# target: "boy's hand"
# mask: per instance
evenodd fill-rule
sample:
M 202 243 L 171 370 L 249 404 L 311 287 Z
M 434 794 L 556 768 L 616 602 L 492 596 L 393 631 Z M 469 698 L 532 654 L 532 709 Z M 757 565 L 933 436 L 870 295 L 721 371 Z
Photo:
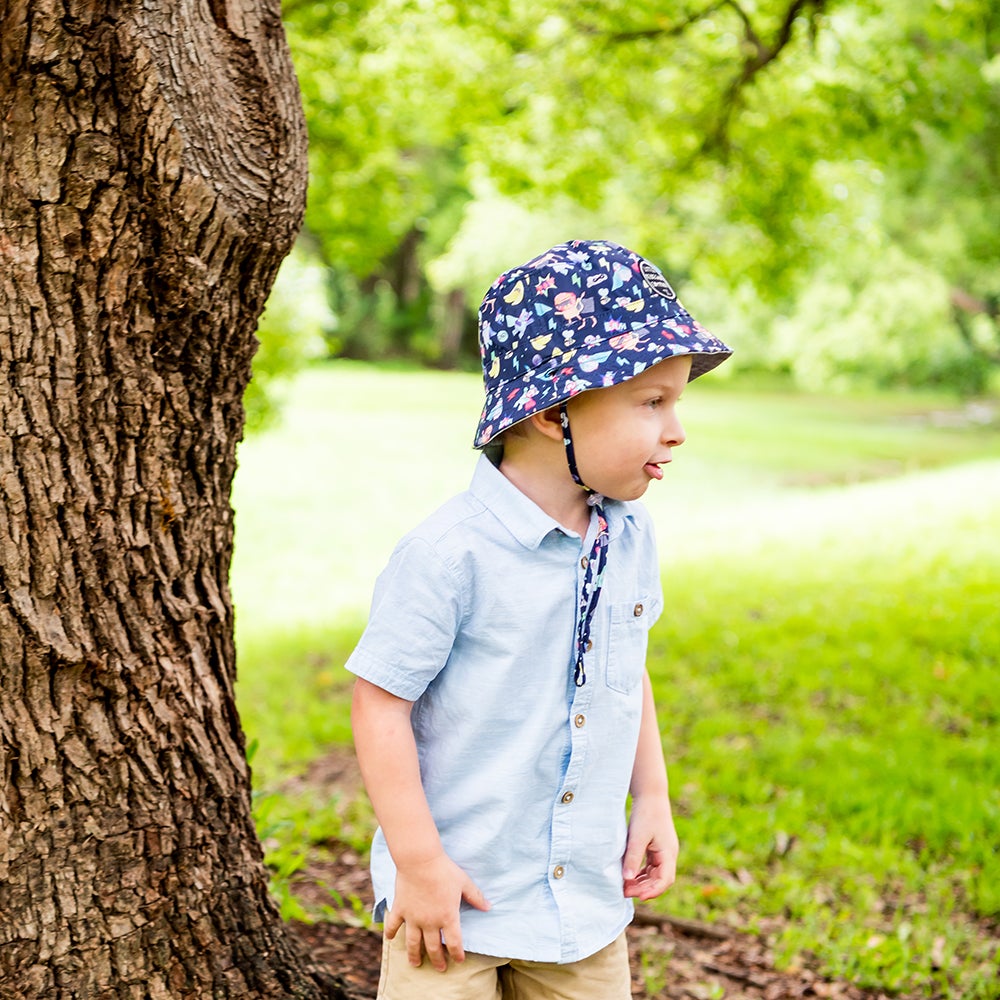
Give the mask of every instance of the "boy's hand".
M 437 971 L 445 971 L 449 955 L 456 963 L 465 959 L 459 920 L 459 908 L 463 899 L 478 910 L 489 910 L 489 904 L 471 878 L 445 854 L 442 853 L 426 861 L 411 863 L 397 870 L 395 899 L 384 926 L 384 934 L 389 939 L 393 938 L 401 926 L 405 924 L 406 944 L 409 963 L 416 968 L 421 964 L 423 951 Z
M 668 797 L 659 795 L 633 798 L 626 849 L 623 861 L 623 877 L 624 895 L 642 900 L 652 899 L 667 890 L 675 881 L 679 843 L 672 818 Z

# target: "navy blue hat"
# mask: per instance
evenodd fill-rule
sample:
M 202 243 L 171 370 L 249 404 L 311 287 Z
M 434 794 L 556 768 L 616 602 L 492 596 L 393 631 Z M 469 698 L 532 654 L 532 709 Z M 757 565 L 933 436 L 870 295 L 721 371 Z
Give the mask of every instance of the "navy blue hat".
M 486 399 L 475 437 L 475 447 L 480 448 L 501 432 L 539 411 L 568 400 L 582 391 L 623 383 L 666 357 L 692 355 L 691 380 L 715 367 L 731 355 L 731 349 L 699 325 L 682 306 L 667 280 L 655 265 L 630 250 L 608 241 L 573 241 L 557 245 L 536 258 L 499 276 L 485 295 L 479 311 L 479 331 Z

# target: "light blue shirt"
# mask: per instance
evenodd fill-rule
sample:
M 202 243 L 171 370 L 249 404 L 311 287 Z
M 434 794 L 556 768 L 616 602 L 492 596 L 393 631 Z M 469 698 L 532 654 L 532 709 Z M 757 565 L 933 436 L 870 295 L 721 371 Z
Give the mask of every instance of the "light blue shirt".
M 660 613 L 662 597 L 652 522 L 641 504 L 606 501 L 610 540 L 602 593 L 593 623 L 584 686 L 573 685 L 574 647 L 579 591 L 596 529 L 594 516 L 586 540 L 562 528 L 481 456 L 469 490 L 453 498 L 401 541 L 376 584 L 368 626 L 346 666 L 350 671 L 414 705 L 411 715 L 425 792 L 446 852 L 475 881 L 491 904 L 488 913 L 462 906 L 461 925 L 465 950 L 499 957 L 562 963 L 584 959 L 613 941 L 630 921 L 634 909 L 623 893 L 622 862 L 626 839 L 626 801 L 638 738 L 648 629 Z M 371 847 L 376 919 L 383 919 L 394 895 L 395 869 L 381 829 Z

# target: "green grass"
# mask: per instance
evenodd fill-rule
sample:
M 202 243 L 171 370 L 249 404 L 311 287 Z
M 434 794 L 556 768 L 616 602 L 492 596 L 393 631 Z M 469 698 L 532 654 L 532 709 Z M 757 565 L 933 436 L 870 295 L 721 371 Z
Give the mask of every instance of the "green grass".
M 994 489 L 994 511 L 960 525 L 966 544 L 957 544 L 950 530 L 920 532 L 921 546 L 903 553 L 872 522 L 865 549 L 807 545 L 781 553 L 769 574 L 747 565 L 688 565 L 669 592 L 670 618 L 655 631 L 650 663 L 671 770 L 687 871 L 666 905 L 704 919 L 737 911 L 741 924 L 774 914 L 791 918 L 781 946 L 818 953 L 828 968 L 866 985 L 895 989 L 948 989 L 948 977 L 963 965 L 969 990 L 978 966 L 995 964 L 997 941 L 977 940 L 974 919 L 1000 916 L 1000 758 L 996 734 L 1000 709 L 995 691 L 1000 677 L 999 552 L 981 551 L 985 539 L 999 536 L 1000 487 Z M 937 939 L 943 937 L 951 968 L 936 974 L 930 960 Z M 870 514 L 871 506 L 853 490 L 854 506 Z M 919 526 L 896 524 L 896 537 Z
M 650 659 L 683 847 L 680 881 L 658 904 L 678 914 L 777 931 L 776 956 L 789 965 L 813 955 L 828 974 L 912 996 L 995 997 L 1000 913 L 1000 696 L 1000 425 L 958 421 L 959 408 L 929 397 L 830 398 L 751 393 L 709 378 L 690 387 L 682 405 L 689 440 L 648 498 L 660 539 L 667 610 L 652 632 Z M 354 364 L 307 372 L 295 382 L 283 425 L 243 444 L 236 488 L 237 542 L 233 576 L 240 661 L 239 702 L 248 733 L 259 742 L 254 768 L 274 867 L 293 871 L 307 843 L 341 835 L 352 844 L 363 841 L 369 816 L 350 804 L 285 802 L 272 794 L 280 780 L 331 746 L 349 742 L 349 678 L 341 667 L 362 626 L 372 582 L 399 535 L 468 481 L 474 457 L 468 445 L 480 401 L 478 379 L 464 375 L 388 372 Z

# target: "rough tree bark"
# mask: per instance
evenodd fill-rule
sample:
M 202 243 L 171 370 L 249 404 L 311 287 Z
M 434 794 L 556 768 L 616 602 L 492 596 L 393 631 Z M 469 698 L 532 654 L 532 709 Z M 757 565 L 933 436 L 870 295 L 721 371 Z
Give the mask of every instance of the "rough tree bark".
M 0 997 L 17 998 L 343 997 L 337 982 L 307 966 L 273 906 L 251 818 L 249 777 L 234 699 L 233 615 L 227 582 L 233 535 L 229 498 L 258 314 L 302 219 L 306 175 L 304 127 L 276 0 L 0 0 L 0 790 Z

